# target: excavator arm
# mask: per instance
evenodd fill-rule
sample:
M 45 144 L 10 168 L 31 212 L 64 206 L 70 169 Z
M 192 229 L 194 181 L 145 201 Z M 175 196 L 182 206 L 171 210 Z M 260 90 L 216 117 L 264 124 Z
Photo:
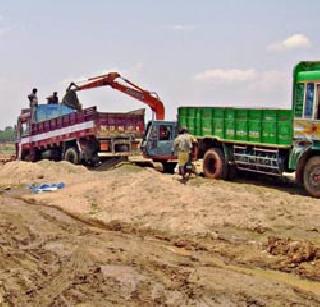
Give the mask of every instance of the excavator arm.
M 110 73 L 103 75 L 98 76 L 91 78 L 84 82 L 78 84 L 74 83 L 71 83 L 66 91 L 80 91 L 104 86 L 108 86 L 142 102 L 148 105 L 155 114 L 157 120 L 165 120 L 165 108 L 163 103 L 158 95 L 143 89 L 137 85 L 126 79 L 121 77 L 120 73 L 114 72 L 110 72 Z

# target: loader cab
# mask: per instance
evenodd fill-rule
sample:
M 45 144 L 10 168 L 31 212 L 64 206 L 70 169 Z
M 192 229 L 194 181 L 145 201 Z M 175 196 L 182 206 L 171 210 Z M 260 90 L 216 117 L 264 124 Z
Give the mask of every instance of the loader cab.
M 143 144 L 143 153 L 146 158 L 151 158 L 155 161 L 159 161 L 160 162 L 164 160 L 170 159 L 172 155 L 173 144 L 177 134 L 177 122 L 173 121 L 150 121 L 147 126 L 144 137 Z

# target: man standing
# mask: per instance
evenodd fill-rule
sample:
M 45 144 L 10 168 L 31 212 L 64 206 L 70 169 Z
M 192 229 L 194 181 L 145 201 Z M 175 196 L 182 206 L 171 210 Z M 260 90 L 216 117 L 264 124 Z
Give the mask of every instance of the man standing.
M 183 177 L 184 179 L 185 173 L 185 167 L 187 163 L 192 161 L 191 152 L 192 154 L 193 145 L 196 141 L 193 136 L 189 134 L 187 129 L 183 128 L 179 131 L 179 134 L 175 140 L 174 143 L 174 148 L 176 153 L 177 153 L 179 169 L 179 175 Z
M 57 92 L 53 92 L 52 97 L 52 103 L 54 104 L 58 104 L 59 102 L 59 101 L 58 97 Z
M 58 104 L 59 102 L 58 95 L 57 97 L 57 92 L 53 92 L 53 94 L 48 97 L 47 96 L 47 100 L 48 104 Z
M 29 103 L 29 107 L 32 108 L 37 107 L 38 105 L 38 100 L 37 93 L 38 91 L 35 87 L 32 91 L 32 93 L 28 95 Z
M 36 120 L 36 112 L 38 105 L 38 100 L 37 93 L 38 91 L 35 87 L 32 91 L 32 93 L 28 95 L 29 102 L 29 106 L 31 110 L 31 116 L 32 122 L 35 122 Z

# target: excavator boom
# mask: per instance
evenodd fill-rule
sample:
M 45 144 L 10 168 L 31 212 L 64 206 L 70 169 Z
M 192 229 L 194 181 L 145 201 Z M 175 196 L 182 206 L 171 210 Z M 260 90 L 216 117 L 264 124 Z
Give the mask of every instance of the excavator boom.
M 83 83 L 79 84 L 73 83 L 70 84 L 67 92 L 71 90 L 76 91 L 80 91 L 84 90 L 91 89 L 103 86 L 108 86 L 144 103 L 148 105 L 155 114 L 157 120 L 165 120 L 165 108 L 163 103 L 158 95 L 143 89 L 137 85 L 128 80 L 129 79 L 122 78 L 120 74 L 116 72 L 111 72 L 104 75 L 97 76 L 89 79 Z

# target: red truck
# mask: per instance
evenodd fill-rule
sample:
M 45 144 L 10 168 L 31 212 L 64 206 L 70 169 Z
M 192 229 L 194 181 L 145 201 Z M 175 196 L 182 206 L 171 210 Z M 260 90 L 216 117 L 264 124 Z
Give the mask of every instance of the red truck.
M 93 107 L 78 111 L 76 111 L 61 104 L 53 105 L 39 105 L 32 115 L 31 109 L 23 109 L 18 119 L 16 133 L 16 151 L 17 159 L 25 161 L 30 161 L 34 162 L 43 159 L 47 159 L 56 161 L 65 160 L 75 164 L 95 165 L 101 158 L 127 156 L 139 151 L 139 147 L 144 133 L 144 109 L 126 113 L 112 113 L 98 112 L 95 106 Z

